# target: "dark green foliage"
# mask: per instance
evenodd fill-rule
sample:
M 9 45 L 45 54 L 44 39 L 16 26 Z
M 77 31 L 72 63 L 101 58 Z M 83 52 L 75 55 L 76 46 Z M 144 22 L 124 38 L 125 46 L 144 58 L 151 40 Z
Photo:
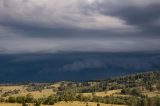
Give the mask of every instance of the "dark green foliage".
M 41 100 L 37 99 L 39 100 L 36 100 L 34 106 L 41 106 Z
M 100 83 L 95 87 L 96 89 L 94 90 L 99 91 L 101 87 L 101 90 L 102 91 L 104 91 L 104 89 L 102 89 L 103 88 L 107 87 L 108 90 L 118 89 L 131 88 L 136 88 L 140 87 L 142 89 L 140 90 L 146 89 L 152 91 L 156 90 L 160 90 L 160 72 L 146 72 L 148 73 L 144 73 L 132 75 L 122 77 L 112 78 L 106 80 L 100 81 Z
M 26 98 L 23 96 L 20 96 L 16 97 L 16 102 L 18 103 L 22 103 L 26 101 Z
M 97 106 L 100 106 L 99 102 L 98 104 L 97 102 Z
M 76 97 L 76 98 L 78 101 L 82 101 L 83 99 L 83 95 L 82 94 L 78 94 Z
M 31 94 L 27 94 L 26 97 L 26 102 L 29 103 L 33 103 L 34 99 L 33 95 Z
M 151 97 L 153 98 L 148 98 L 148 106 L 160 106 L 160 97 Z
M 5 100 L 5 99 L 1 97 L 0 100 L 1 103 L 6 101 Z
M 121 93 L 127 95 L 127 94 L 131 94 L 132 91 L 131 88 L 123 88 L 121 91 Z
M 148 102 L 147 98 L 143 98 L 141 101 L 141 106 L 148 106 Z
M 2 97 L 5 97 L 10 96 L 16 94 L 18 94 L 20 90 L 14 90 L 12 91 L 8 91 L 2 94 Z
M 45 86 L 47 89 L 48 85 L 49 84 L 38 84 L 34 83 L 36 84 L 32 83 L 34 84 L 29 84 L 28 88 L 26 90 L 30 92 L 33 91 L 40 91 L 41 92 L 44 88 L 45 90 Z
M 131 91 L 131 95 L 136 96 L 140 96 L 140 90 L 135 88 Z
M 49 96 L 48 98 L 44 100 L 44 104 L 51 105 L 53 105 L 58 102 L 58 98 L 57 97 L 53 95 L 54 96 Z
M 14 97 L 9 97 L 7 100 L 7 102 L 14 103 L 16 102 L 16 98 Z
M 86 106 L 89 106 L 87 102 Z
M 136 88 L 130 89 L 132 88 L 125 88 L 121 90 L 121 93 L 127 95 L 140 96 L 141 96 L 140 91 L 140 90 Z

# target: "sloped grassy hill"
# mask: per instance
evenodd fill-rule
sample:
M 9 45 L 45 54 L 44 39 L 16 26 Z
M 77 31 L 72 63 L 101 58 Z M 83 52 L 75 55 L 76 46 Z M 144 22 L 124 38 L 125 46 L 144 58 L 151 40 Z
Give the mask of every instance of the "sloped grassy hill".
M 108 104 L 128 105 L 135 106 L 159 106 L 160 100 L 160 73 L 159 71 L 157 72 L 153 72 L 139 73 L 126 76 L 110 78 L 102 80 L 96 80 L 81 82 L 66 81 L 50 83 L 34 83 L 19 85 L 6 85 L 0 86 L 0 96 L 1 94 L 0 102 L 3 103 L 5 102 L 10 103 L 32 103 L 32 104 L 36 103 L 40 103 L 46 105 L 51 105 L 66 101 L 66 102 L 77 101 L 85 103 L 90 102 Z

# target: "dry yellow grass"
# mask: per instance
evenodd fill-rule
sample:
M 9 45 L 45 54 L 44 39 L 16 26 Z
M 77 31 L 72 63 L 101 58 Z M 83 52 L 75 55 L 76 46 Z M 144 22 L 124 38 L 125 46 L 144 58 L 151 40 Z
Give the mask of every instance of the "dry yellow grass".
M 22 106 L 22 104 L 12 103 L 0 103 L 0 106 Z M 52 105 L 40 105 L 43 106 L 54 106 Z M 29 106 L 35 106 L 33 104 L 29 104 Z
M 105 92 L 95 92 L 95 96 L 105 97 L 106 96 L 112 96 L 110 95 L 116 96 L 120 96 L 121 94 L 120 95 L 121 89 L 118 90 L 112 90 Z M 92 96 L 92 93 L 81 93 L 85 96 Z
M 0 98 L 2 94 L 9 91 L 20 90 L 20 92 L 26 92 L 26 88 L 28 88 L 24 85 L 21 85 L 17 86 L 0 86 L 0 90 L 3 92 L 0 92 Z M 10 95 L 13 96 L 15 95 Z M 6 96 L 6 98 L 7 98 L 7 97 Z
M 121 90 L 120 89 L 118 90 L 112 90 L 105 92 L 95 92 L 95 96 L 103 97 L 108 96 L 124 96 L 122 97 L 127 96 L 132 96 L 130 95 L 125 95 L 121 94 Z M 151 97 L 160 96 L 160 92 L 158 91 L 151 92 L 147 91 L 143 91 L 145 92 L 142 92 L 142 94 L 147 95 L 149 97 Z M 82 93 L 84 97 L 85 96 L 91 96 L 92 98 L 92 93 Z
M 61 102 L 54 105 L 55 106 L 85 106 L 87 104 L 85 102 L 81 102 L 76 101 L 72 102 Z M 104 104 L 100 104 L 100 106 L 126 106 L 124 105 L 118 105 Z M 88 105 L 91 106 L 97 106 L 97 103 L 92 102 L 88 102 Z
M 60 87 L 61 83 L 59 82 L 52 84 L 51 87 L 55 87 L 56 88 Z
M 12 95 L 15 96 L 25 96 L 30 93 L 31 94 L 32 94 L 34 98 L 48 97 L 49 96 L 53 94 L 55 94 L 57 93 L 52 91 L 54 90 L 50 89 L 46 89 L 42 90 L 40 93 L 40 91 L 36 91 L 28 92 L 27 91 L 19 93 L 20 94 Z
M 147 95 L 149 97 L 160 96 L 160 92 L 158 91 L 151 92 L 147 91 L 143 92 L 142 93 L 142 94 Z
M 12 103 L 0 103 L 0 106 L 22 106 L 22 104 Z M 35 106 L 33 104 L 29 104 L 29 106 Z M 43 106 L 48 106 L 46 105 L 40 105 Z M 51 105 L 50 104 L 50 106 L 51 106 Z
M 17 89 L 21 90 L 24 90 L 25 86 L 24 85 L 20 85 L 18 86 L 0 86 L 0 89 L 6 91 L 15 90 L 19 90 Z
M 74 101 L 74 102 L 60 102 L 56 104 L 54 106 L 85 106 L 87 104 L 83 102 L 77 102 L 77 101 Z M 11 104 L 11 103 L 0 103 L 0 106 L 23 106 L 21 104 L 15 104 L 15 103 L 14 104 Z M 126 105 L 100 104 L 100 106 L 125 106 Z M 93 103 L 93 102 L 88 102 L 88 104 L 89 106 L 96 106 L 97 105 L 97 103 Z M 42 105 L 42 106 L 51 106 L 51 105 Z M 34 106 L 30 104 L 29 106 Z M 53 106 L 53 105 L 52 106 Z
M 23 105 L 19 104 L 13 103 L 15 104 L 7 103 L 0 103 L 0 106 L 21 106 Z
M 2 92 L 1 94 L 0 92 L 0 97 L 2 93 L 3 94 L 4 92 L 16 90 L 20 90 L 21 91 L 17 94 L 11 95 L 12 96 L 16 96 L 14 97 L 21 96 L 25 96 L 30 93 L 31 94 L 35 97 L 34 98 L 48 97 L 49 96 L 53 94 L 55 94 L 57 93 L 52 91 L 54 90 L 50 89 L 45 89 L 41 91 L 43 92 L 35 91 L 29 92 L 25 89 L 28 87 L 24 85 L 21 85 L 17 86 L 0 86 L 0 90 L 2 90 Z M 59 84 L 55 85 L 55 86 L 59 86 L 57 85 Z

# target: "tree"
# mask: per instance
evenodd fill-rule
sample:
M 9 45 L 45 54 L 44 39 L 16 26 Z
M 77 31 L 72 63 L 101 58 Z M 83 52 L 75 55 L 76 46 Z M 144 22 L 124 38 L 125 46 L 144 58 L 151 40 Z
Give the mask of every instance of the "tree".
M 16 98 L 14 97 L 9 97 L 7 101 L 11 103 L 15 103 L 16 102 Z
M 0 102 L 5 102 L 5 99 L 1 97 L 0 98 Z
M 29 94 L 26 95 L 26 102 L 29 103 L 33 103 L 34 99 L 33 95 L 29 93 Z
M 20 96 L 16 97 L 16 102 L 19 103 L 23 103 L 25 101 L 25 97 L 23 96 Z
M 82 101 L 83 97 L 83 95 L 82 94 L 78 94 L 76 97 L 76 98 L 78 101 Z
M 147 98 L 143 98 L 141 101 L 141 106 L 148 106 L 148 103 Z
M 137 99 L 136 97 L 132 97 L 131 99 L 130 97 L 129 104 L 131 106 L 138 106 Z
M 87 106 L 89 106 L 87 102 L 86 105 Z
M 53 105 L 58 101 L 58 98 L 55 96 L 49 96 L 44 102 L 44 104 Z
M 41 106 L 41 101 L 40 100 L 36 100 L 35 103 L 35 105 L 33 106 Z
M 97 106 L 100 106 L 99 102 L 98 104 L 97 102 Z
M 127 95 L 127 94 L 131 94 L 131 89 L 129 88 L 123 88 L 121 91 L 121 93 Z
M 135 96 L 139 96 L 140 94 L 140 90 L 135 88 L 135 89 L 132 90 L 131 95 Z
M 148 101 L 148 106 L 156 106 L 153 104 L 155 104 L 153 99 L 151 98 L 149 98 Z

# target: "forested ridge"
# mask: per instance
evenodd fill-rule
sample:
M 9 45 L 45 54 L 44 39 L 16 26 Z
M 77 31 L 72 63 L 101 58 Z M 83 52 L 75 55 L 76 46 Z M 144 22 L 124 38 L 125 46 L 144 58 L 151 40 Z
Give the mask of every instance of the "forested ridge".
M 29 103 L 35 104 L 35 106 L 39 106 L 42 104 L 50 105 L 54 105 L 56 103 L 63 101 L 67 102 L 70 101 L 76 101 L 85 102 L 87 106 L 88 101 L 89 102 L 96 102 L 98 106 L 101 105 L 98 103 L 113 104 L 117 104 L 133 106 L 160 106 L 160 72 L 156 71 L 153 72 L 139 73 L 125 76 L 110 78 L 102 80 L 95 80 L 82 82 L 64 81 L 58 83 L 61 84 L 57 87 L 58 88 L 50 86 L 54 83 L 32 83 L 27 85 L 27 89 L 25 89 L 29 92 L 36 91 L 42 92 L 45 89 L 52 89 L 55 93 L 47 97 L 35 98 L 34 97 L 31 93 L 29 93 L 25 96 L 14 96 L 12 95 L 17 94 L 21 91 L 15 90 L 7 92 L 6 92 L 1 95 L 0 102 L 18 103 L 22 103 L 23 106 L 27 106 L 28 102 Z M 111 92 L 112 91 L 121 91 L 119 92 L 115 92 L 110 94 L 107 92 Z M 105 96 L 96 95 L 99 93 L 103 93 L 104 95 Z M 150 93 L 154 93 L 154 95 L 150 95 Z M 84 95 L 86 94 L 92 94 L 90 95 Z

